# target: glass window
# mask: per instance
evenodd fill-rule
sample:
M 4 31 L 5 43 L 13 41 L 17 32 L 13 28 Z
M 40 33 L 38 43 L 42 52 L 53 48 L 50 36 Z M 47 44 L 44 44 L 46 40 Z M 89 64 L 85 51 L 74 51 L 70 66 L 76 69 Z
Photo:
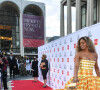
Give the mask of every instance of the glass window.
M 3 49 L 3 51 L 10 52 L 11 50 L 15 53 L 19 53 L 20 49 L 19 42 L 20 44 L 18 37 L 19 39 L 19 15 L 17 11 L 14 7 L 7 5 L 9 6 L 4 5 L 6 6 L 0 7 L 0 38 L 1 36 L 0 41 L 1 44 L 0 47 L 1 52 Z M 17 29 L 16 27 L 17 24 Z M 17 35 L 16 33 L 17 31 Z M 17 45 L 16 43 L 17 41 Z

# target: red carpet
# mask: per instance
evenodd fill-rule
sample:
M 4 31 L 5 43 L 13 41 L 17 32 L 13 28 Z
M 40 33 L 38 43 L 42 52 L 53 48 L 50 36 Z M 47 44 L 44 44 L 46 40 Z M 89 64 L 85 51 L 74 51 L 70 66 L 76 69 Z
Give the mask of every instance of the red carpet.
M 47 86 L 46 88 L 41 87 L 43 86 L 43 83 L 39 81 L 35 82 L 31 82 L 34 80 L 15 80 L 11 82 L 14 84 L 10 85 L 15 87 L 12 87 L 12 90 L 53 90 L 53 89 Z

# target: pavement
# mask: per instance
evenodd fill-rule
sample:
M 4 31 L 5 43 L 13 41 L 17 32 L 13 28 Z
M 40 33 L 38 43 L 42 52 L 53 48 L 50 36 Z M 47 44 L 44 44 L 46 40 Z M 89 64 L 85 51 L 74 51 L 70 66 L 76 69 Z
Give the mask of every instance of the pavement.
M 13 84 L 12 86 L 10 85 L 14 83 L 12 83 L 12 80 L 29 80 L 33 80 L 33 79 L 32 75 L 28 75 L 24 76 L 17 75 L 16 74 L 15 79 L 11 78 L 13 79 L 10 79 L 9 71 L 9 67 L 7 70 L 7 82 L 8 90 L 12 90 Z M 0 90 L 5 90 L 3 89 L 2 89 Z

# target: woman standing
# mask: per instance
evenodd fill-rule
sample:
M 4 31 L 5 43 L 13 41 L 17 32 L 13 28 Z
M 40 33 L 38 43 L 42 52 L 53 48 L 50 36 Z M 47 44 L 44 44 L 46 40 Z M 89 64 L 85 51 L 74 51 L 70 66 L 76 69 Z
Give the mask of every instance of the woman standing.
M 38 61 L 35 57 L 33 58 L 32 67 L 33 75 L 32 75 L 34 78 L 34 82 L 37 82 L 38 76 Z
M 44 83 L 43 87 L 46 87 L 46 82 L 48 69 L 48 61 L 46 59 L 46 55 L 44 53 L 42 56 L 42 60 L 40 64 L 40 66 L 42 73 L 44 81 Z
M 92 41 L 89 37 L 85 36 L 86 37 L 82 37 L 78 40 L 77 45 L 76 53 L 75 58 L 74 73 L 74 77 L 73 77 L 66 83 L 65 88 L 64 90 L 70 90 L 66 88 L 69 88 L 67 87 L 71 88 L 72 87 L 68 87 L 72 85 L 73 88 L 73 85 L 77 85 L 75 86 L 76 88 L 72 90 L 100 90 L 100 74 L 98 64 L 98 60 L 97 62 L 98 57 L 97 52 L 96 54 L 95 48 Z M 93 73 L 93 69 L 94 67 L 97 75 L 98 76 L 94 76 Z

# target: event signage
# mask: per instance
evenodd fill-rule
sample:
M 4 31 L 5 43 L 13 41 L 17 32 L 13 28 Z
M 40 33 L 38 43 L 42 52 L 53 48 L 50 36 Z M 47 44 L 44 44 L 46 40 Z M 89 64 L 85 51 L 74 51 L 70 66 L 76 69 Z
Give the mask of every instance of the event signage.
M 31 15 L 23 14 L 23 43 L 24 47 L 36 47 L 40 46 L 44 44 L 44 20 L 43 16 L 37 16 Z

